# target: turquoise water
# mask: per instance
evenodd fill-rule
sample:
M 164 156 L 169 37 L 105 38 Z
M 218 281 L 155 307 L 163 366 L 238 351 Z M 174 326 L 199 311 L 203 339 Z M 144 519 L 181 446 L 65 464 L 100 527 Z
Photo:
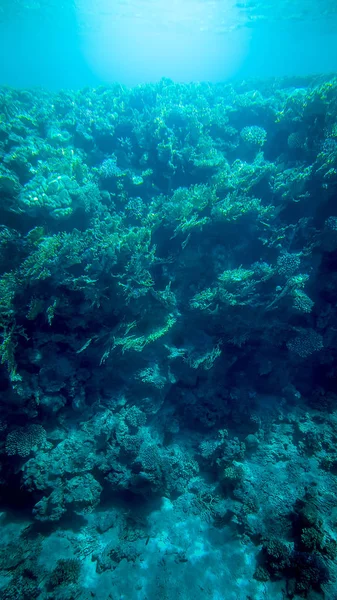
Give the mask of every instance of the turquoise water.
M 0 18 L 0 600 L 337 600 L 337 96 L 336 5 L 332 2 L 191 2 L 79 0 L 75 2 L 2 1 Z
M 55 89 L 63 86 L 80 87 L 115 81 L 128 84 L 156 81 L 162 77 L 170 77 L 177 81 L 204 80 L 218 81 L 230 77 L 259 77 L 336 71 L 337 41 L 337 19 L 335 3 L 328 0 L 261 2 L 228 0 L 171 2 L 162 0 L 134 1 L 84 0 L 56 2 L 3 0 L 0 16 L 0 83 L 12 85 L 45 85 Z

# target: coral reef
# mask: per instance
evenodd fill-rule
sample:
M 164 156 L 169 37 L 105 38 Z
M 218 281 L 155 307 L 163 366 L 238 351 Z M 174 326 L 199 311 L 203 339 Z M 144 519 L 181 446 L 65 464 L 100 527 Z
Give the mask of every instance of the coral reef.
M 167 79 L 130 89 L 117 85 L 75 92 L 0 89 L 0 343 L 1 395 L 0 412 L 1 514 L 0 599 L 131 599 L 206 598 L 231 599 L 333 598 L 337 571 L 337 455 L 336 451 L 337 299 L 337 78 L 309 77 L 229 84 L 176 84 Z

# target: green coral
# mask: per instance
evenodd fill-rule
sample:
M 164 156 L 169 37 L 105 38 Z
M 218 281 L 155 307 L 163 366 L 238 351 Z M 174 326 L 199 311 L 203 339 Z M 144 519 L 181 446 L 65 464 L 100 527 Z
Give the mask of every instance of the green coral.
M 17 284 L 18 284 L 16 275 L 12 272 L 4 273 L 0 278 L 0 323 L 2 324 L 7 322 L 9 317 L 14 316 L 14 305 L 13 303 L 17 289 Z
M 243 141 L 250 146 L 258 148 L 262 147 L 265 143 L 267 138 L 267 133 L 265 129 L 261 127 L 257 126 L 248 126 L 241 129 L 240 136 Z
M 239 268 L 225 271 L 219 276 L 219 280 L 225 288 L 234 289 L 238 286 L 252 279 L 254 275 L 254 271 L 240 267 Z
M 18 335 L 26 336 L 25 332 L 21 329 L 17 327 L 15 323 L 12 324 L 4 327 L 2 331 L 0 331 L 0 363 L 6 365 L 10 380 L 14 384 L 20 382 L 22 379 L 21 375 L 17 372 L 17 365 L 15 357 L 15 351 L 18 344 Z
M 214 303 L 217 297 L 217 289 L 213 288 L 214 289 L 208 288 L 195 294 L 190 301 L 190 305 L 192 309 L 196 310 L 207 311 L 211 312 L 214 307 Z
M 52 236 L 46 236 L 38 245 L 37 249 L 30 254 L 26 260 L 24 260 L 20 268 L 20 276 L 25 280 L 29 280 L 31 283 L 47 279 L 55 272 L 57 258 L 64 241 L 64 236 L 61 234 L 56 234 Z
M 227 197 L 215 204 L 212 210 L 212 216 L 216 221 L 231 222 L 235 222 L 242 219 L 255 216 L 264 220 L 269 219 L 273 214 L 273 208 L 269 206 L 267 207 L 263 206 L 260 199 L 249 197 L 235 193 L 227 194 Z

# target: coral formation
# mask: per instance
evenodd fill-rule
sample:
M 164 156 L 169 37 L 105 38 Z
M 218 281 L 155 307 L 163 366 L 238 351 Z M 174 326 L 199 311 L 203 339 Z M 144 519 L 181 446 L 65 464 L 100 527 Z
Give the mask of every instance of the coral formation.
M 46 92 L 5 88 L 0 90 L 0 335 L 1 401 L 0 405 L 2 530 L 3 538 L 0 560 L 0 597 L 45 600 L 78 599 L 217 598 L 236 599 L 333 598 L 337 566 L 337 455 L 336 451 L 337 265 L 337 79 L 310 77 L 226 84 L 176 84 L 167 79 L 130 89 L 117 85 L 79 91 Z M 11 511 L 28 509 L 21 522 Z

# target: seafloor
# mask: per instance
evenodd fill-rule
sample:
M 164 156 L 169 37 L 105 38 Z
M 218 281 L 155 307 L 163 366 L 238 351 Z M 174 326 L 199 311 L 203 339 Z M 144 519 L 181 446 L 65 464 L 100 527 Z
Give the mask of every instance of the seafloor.
M 0 359 L 1 503 L 0 600 L 268 600 L 337 598 L 337 78 L 315 77 L 213 85 L 203 84 L 178 85 L 169 80 L 128 89 L 119 85 L 59 93 L 4 88 L 0 90 Z

